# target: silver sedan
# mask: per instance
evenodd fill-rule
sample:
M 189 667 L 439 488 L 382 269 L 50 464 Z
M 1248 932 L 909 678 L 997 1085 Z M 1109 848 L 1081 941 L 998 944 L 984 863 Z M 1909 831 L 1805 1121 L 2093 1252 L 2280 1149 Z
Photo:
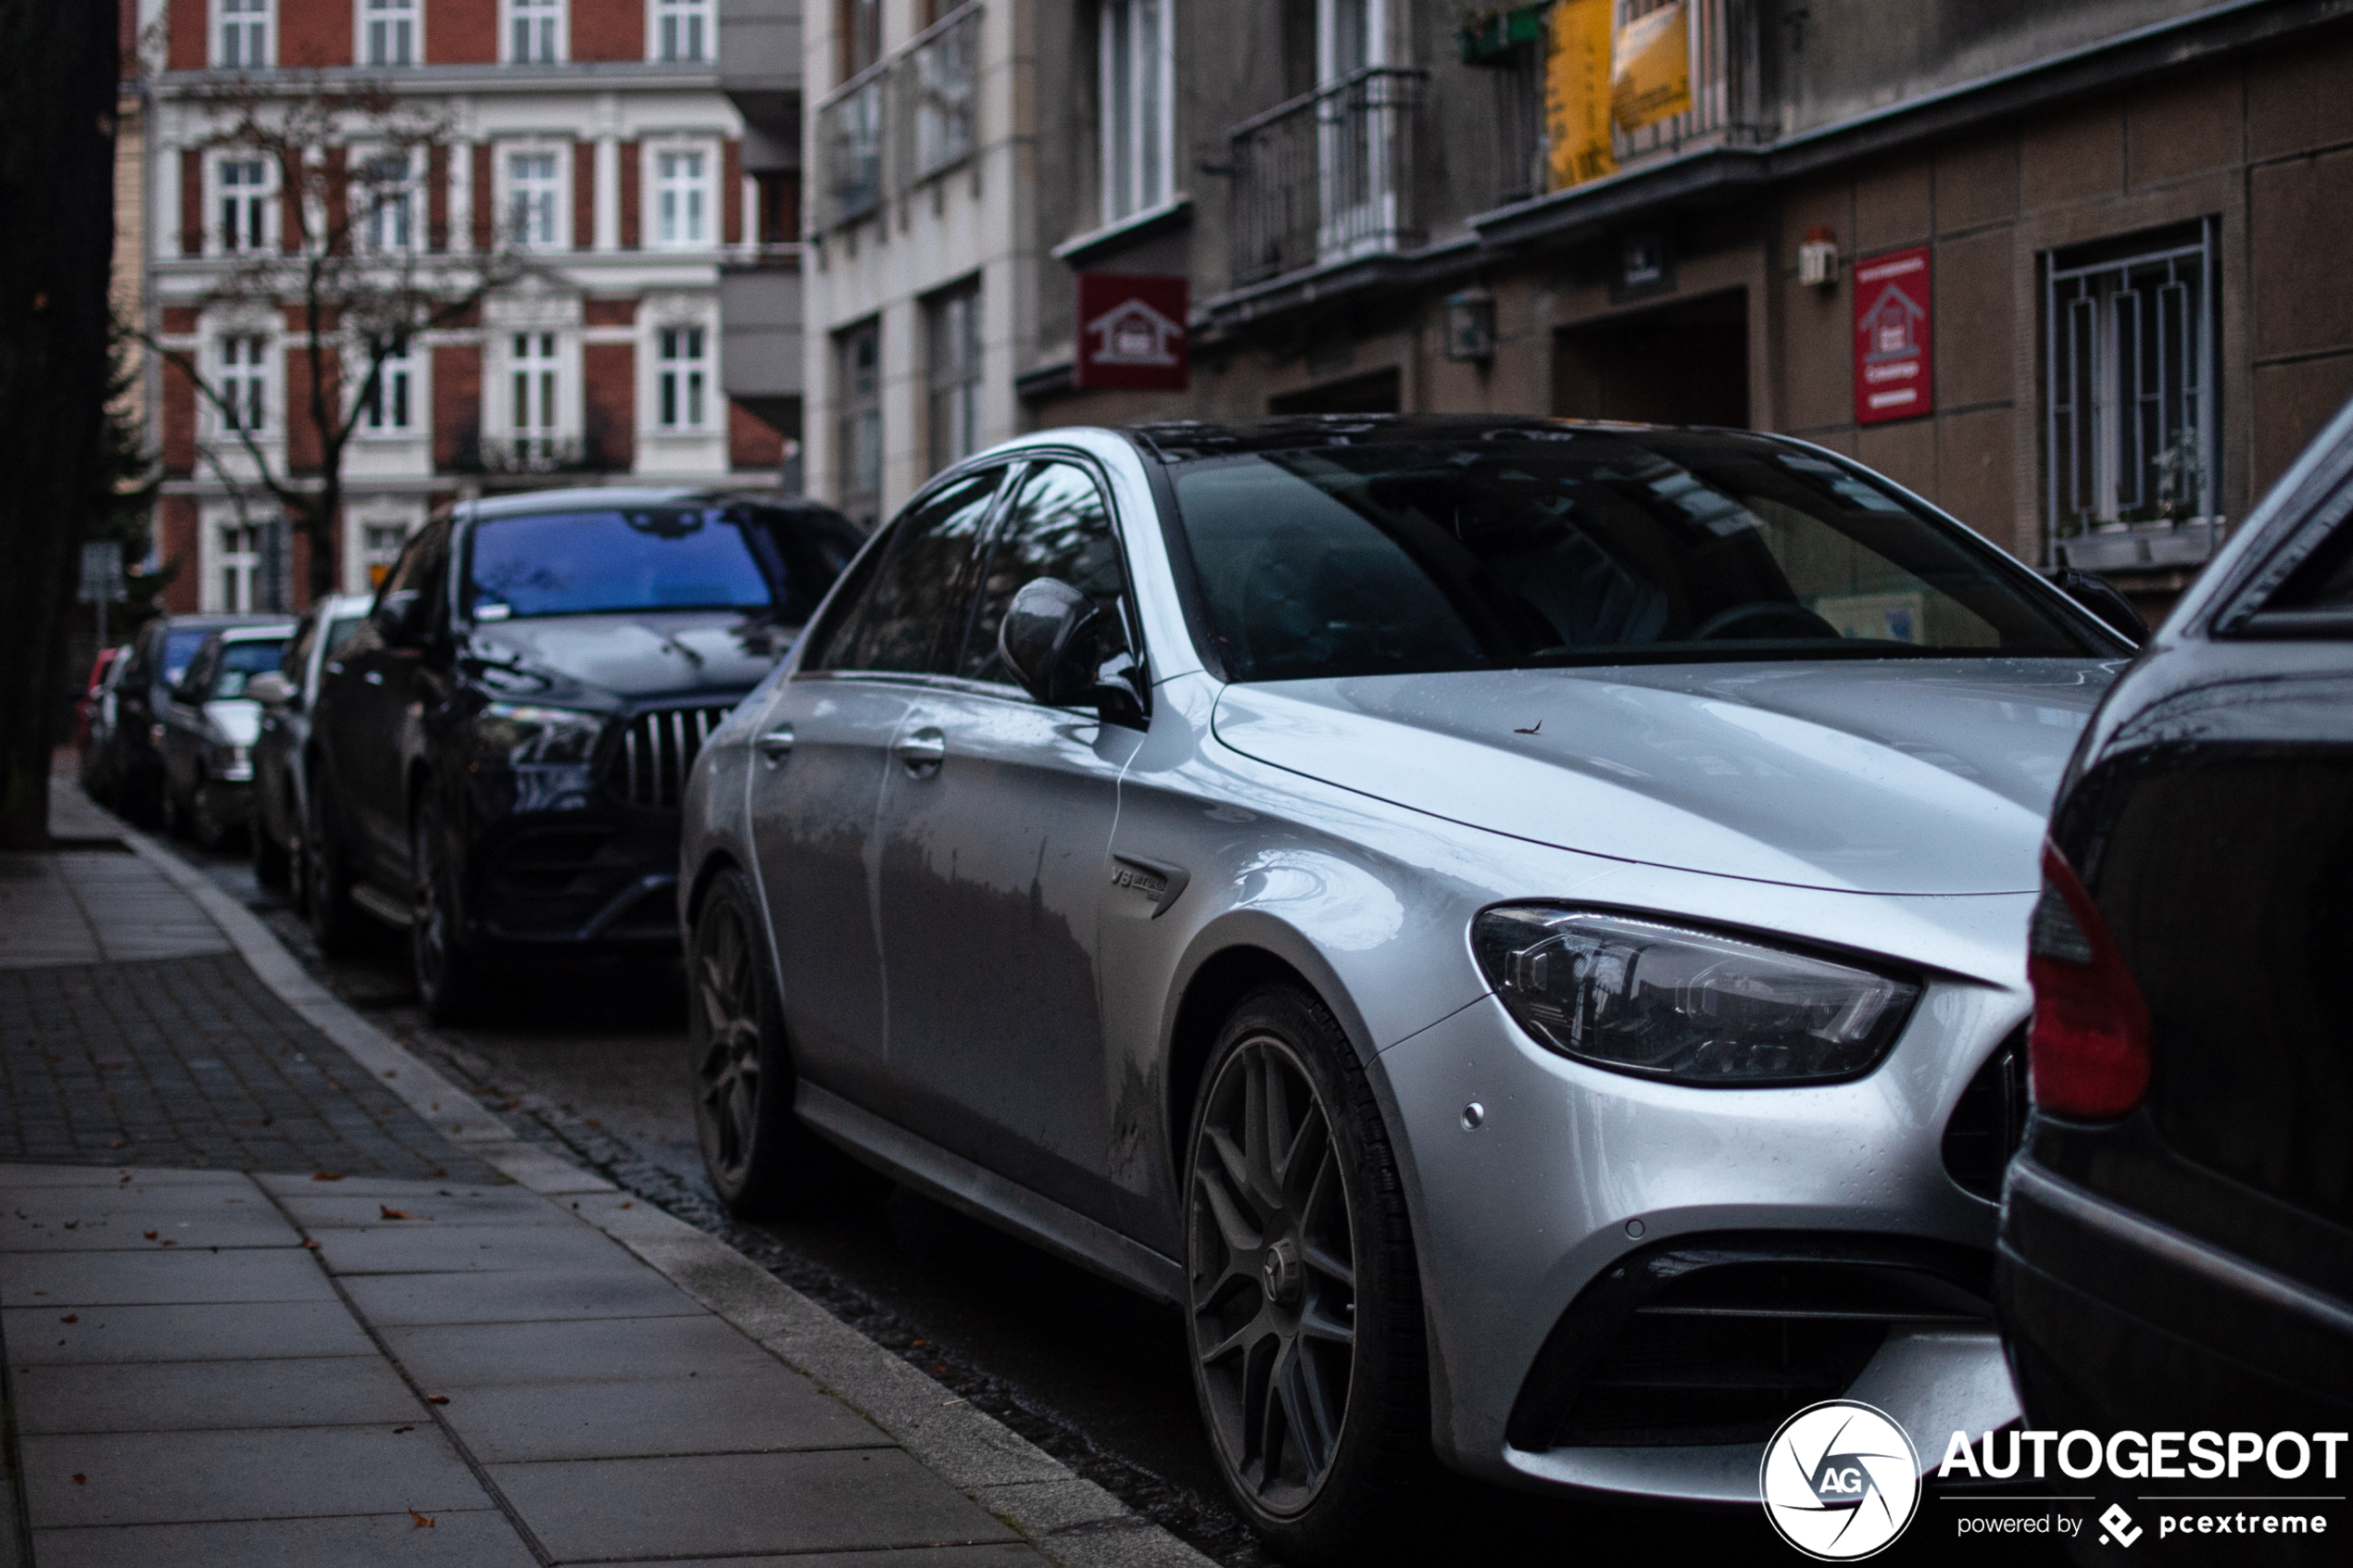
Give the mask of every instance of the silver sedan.
M 1534 420 L 1334 418 L 1051 432 L 992 449 L 940 475 L 870 543 L 788 660 L 714 734 L 692 771 L 681 867 L 700 1130 L 712 1183 L 742 1212 L 857 1203 L 887 1175 L 1180 1309 L 1209 1438 L 1242 1513 L 1278 1551 L 1330 1560 L 1385 1527 L 1431 1457 L 1474 1477 L 1591 1493 L 1753 1501 L 1762 1443 L 1793 1410 L 1840 1394 L 1870 1400 L 1924 1436 L 1999 1425 L 2017 1412 L 1987 1303 L 1998 1178 L 2022 1121 L 2023 942 L 2049 797 L 2080 727 L 2131 648 L 2122 635 L 1949 518 L 1842 457 L 1774 436 Z

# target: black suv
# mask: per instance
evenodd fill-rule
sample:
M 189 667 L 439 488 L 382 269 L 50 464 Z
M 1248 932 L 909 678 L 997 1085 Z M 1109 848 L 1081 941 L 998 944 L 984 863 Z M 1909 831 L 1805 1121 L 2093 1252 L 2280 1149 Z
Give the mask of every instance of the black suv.
M 533 953 L 674 950 L 680 789 L 703 737 L 776 665 L 862 537 L 831 509 L 689 490 L 597 488 L 461 503 L 418 532 L 386 577 L 367 619 L 326 664 L 311 720 L 305 868 L 308 913 L 323 951 L 348 949 L 360 910 L 409 932 L 417 984 L 429 1014 L 440 1022 L 462 1012 L 489 966 Z

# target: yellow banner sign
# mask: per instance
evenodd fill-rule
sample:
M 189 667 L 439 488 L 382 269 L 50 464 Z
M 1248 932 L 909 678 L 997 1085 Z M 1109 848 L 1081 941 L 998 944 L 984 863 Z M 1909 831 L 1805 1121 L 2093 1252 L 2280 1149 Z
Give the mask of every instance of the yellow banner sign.
M 1620 130 L 1629 132 L 1692 108 L 1690 75 L 1690 33 L 1687 8 L 1682 0 L 1676 0 L 1629 21 L 1617 31 L 1613 53 L 1611 100 L 1613 117 Z
M 1610 130 L 1610 101 L 1613 0 L 1561 0 L 1551 10 L 1545 41 L 1544 109 L 1547 133 L 1547 189 L 1558 190 L 1616 171 Z

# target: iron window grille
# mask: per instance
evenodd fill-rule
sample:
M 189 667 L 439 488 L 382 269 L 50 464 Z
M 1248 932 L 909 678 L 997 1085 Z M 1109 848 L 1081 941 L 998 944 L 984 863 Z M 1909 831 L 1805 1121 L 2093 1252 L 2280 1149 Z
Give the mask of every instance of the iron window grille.
M 1297 270 L 1407 247 L 1420 240 L 1413 208 L 1413 147 L 1427 70 L 1368 65 L 1243 122 L 1229 132 L 1235 198 L 1233 273 L 1236 283 L 1249 283 Z

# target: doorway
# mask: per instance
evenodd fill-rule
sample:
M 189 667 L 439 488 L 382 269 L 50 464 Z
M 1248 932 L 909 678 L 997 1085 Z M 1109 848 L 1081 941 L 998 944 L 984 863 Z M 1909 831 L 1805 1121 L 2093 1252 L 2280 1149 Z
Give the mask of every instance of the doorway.
M 1615 316 L 1561 329 L 1556 332 L 1552 396 L 1553 413 L 1561 417 L 1747 428 L 1750 424 L 1746 291 L 1732 290 L 1636 313 Z

